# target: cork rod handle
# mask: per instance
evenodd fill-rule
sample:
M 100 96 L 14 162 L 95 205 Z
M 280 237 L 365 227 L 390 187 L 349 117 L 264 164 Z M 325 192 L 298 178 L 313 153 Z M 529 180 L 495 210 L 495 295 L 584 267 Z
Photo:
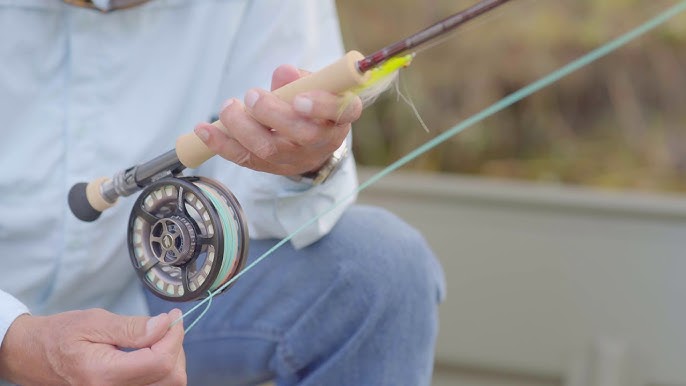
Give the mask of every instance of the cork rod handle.
M 362 74 L 358 71 L 356 63 L 365 57 L 357 51 L 350 51 L 340 59 L 319 71 L 299 79 L 272 92 L 286 102 L 291 102 L 295 96 L 303 92 L 314 90 L 322 90 L 340 94 L 364 83 L 368 78 L 368 73 Z M 182 164 L 189 168 L 196 168 L 215 155 L 192 131 L 177 138 L 175 149 L 178 157 Z M 219 120 L 211 123 L 222 131 L 226 130 Z

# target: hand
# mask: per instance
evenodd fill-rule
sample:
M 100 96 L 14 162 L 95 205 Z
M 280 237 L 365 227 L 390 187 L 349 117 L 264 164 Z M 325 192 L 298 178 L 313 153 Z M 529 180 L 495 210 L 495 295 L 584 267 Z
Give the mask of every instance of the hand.
M 185 357 L 182 345 L 184 334 L 181 321 L 169 329 L 170 324 L 182 314 L 178 309 L 166 314 L 161 314 L 153 318 L 120 316 L 100 309 L 67 312 L 43 317 L 23 315 L 16 319 L 7 332 L 0 348 L 0 378 L 24 385 L 186 385 Z M 137 350 L 126 352 L 119 347 Z
M 359 118 L 362 110 L 362 103 L 357 96 L 339 96 L 323 91 L 311 91 L 300 94 L 294 98 L 293 103 L 286 103 L 270 92 L 258 89 L 251 89 L 246 94 L 244 103 L 236 99 L 228 100 L 220 115 L 220 120 L 226 130 L 222 131 L 213 125 L 205 123 L 197 125 L 195 131 L 211 151 L 236 164 L 256 170 L 283 175 L 295 175 L 319 169 L 346 138 L 352 123 Z M 290 66 L 283 65 L 274 71 L 272 79 L 272 91 L 308 74 Z

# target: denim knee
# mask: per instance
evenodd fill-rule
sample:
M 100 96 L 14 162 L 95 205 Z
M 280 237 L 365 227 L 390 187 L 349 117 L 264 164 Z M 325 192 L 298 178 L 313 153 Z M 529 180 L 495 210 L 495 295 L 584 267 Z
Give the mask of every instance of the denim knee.
M 348 210 L 330 236 L 341 253 L 340 265 L 343 273 L 360 291 L 364 291 L 369 295 L 378 295 L 382 301 L 407 300 L 406 296 L 435 305 L 441 301 L 445 294 L 445 279 L 440 265 L 423 236 L 414 228 L 392 213 L 382 208 L 367 206 L 354 206 Z
M 277 372 L 281 374 L 292 373 L 305 384 L 356 384 L 365 385 L 428 384 L 431 376 L 435 341 L 437 333 L 437 308 L 444 292 L 444 280 L 441 268 L 423 237 L 414 229 L 393 214 L 379 208 L 356 206 L 347 211 L 329 235 L 303 253 L 311 253 L 315 265 L 324 265 L 320 253 L 327 254 L 326 262 L 335 264 L 337 274 L 303 316 L 292 326 L 279 346 Z

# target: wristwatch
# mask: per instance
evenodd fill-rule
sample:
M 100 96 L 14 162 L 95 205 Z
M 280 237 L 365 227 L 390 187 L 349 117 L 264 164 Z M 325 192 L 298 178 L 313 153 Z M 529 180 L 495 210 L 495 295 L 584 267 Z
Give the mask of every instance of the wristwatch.
M 340 147 L 334 151 L 334 152 L 324 164 L 317 170 L 308 172 L 298 175 L 287 177 L 294 181 L 308 184 L 312 186 L 316 186 L 322 184 L 340 168 L 340 166 L 348 155 L 349 151 L 347 144 L 347 140 L 344 140 Z

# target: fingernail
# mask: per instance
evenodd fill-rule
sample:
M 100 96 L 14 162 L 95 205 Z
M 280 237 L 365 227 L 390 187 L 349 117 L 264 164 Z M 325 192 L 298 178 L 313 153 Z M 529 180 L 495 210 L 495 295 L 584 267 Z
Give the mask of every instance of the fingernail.
M 196 127 L 194 130 L 195 134 L 204 142 L 206 142 L 209 138 L 209 132 L 206 128 L 202 127 Z
M 310 114 L 312 110 L 313 106 L 313 101 L 310 99 L 306 97 L 300 96 L 296 96 L 293 101 L 293 106 L 296 111 L 305 114 Z
M 245 104 L 250 108 L 252 108 L 256 103 L 260 96 L 259 93 L 254 90 L 249 90 L 246 94 L 244 100 Z
M 173 319 L 174 322 L 182 316 L 182 311 L 179 309 L 176 308 L 169 312 L 170 315 Z
M 233 104 L 234 100 L 233 99 L 229 99 L 225 101 L 222 104 L 220 111 L 222 111 L 226 109 L 228 107 Z
M 153 332 L 161 322 L 165 314 L 161 314 L 156 316 L 149 319 L 146 324 L 146 333 L 149 334 Z
M 173 326 L 180 322 L 183 323 L 182 320 L 183 314 L 181 310 L 179 309 L 174 309 L 169 312 L 169 314 L 172 322 L 171 326 Z

